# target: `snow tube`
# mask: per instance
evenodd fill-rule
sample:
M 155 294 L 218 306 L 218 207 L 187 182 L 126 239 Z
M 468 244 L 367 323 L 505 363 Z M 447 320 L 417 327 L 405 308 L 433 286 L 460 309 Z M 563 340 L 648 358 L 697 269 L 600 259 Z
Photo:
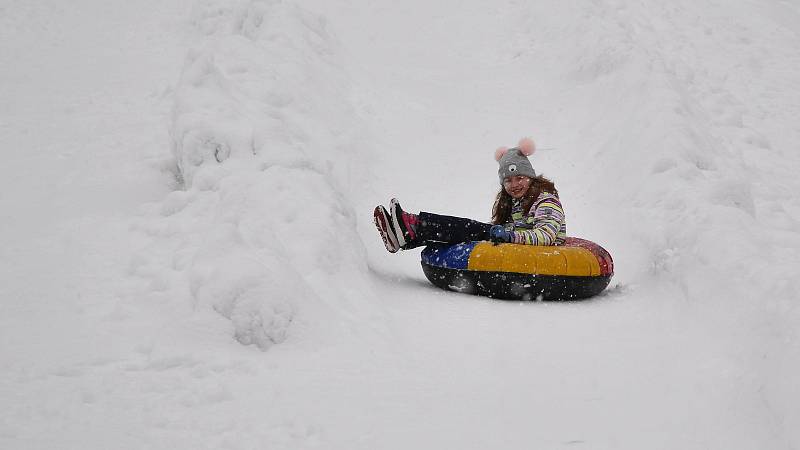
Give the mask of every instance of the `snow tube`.
M 456 244 L 439 244 L 427 246 L 422 252 L 422 268 L 427 278 L 435 285 L 443 289 L 503 299 L 520 300 L 566 300 L 587 298 L 598 294 L 607 287 L 613 275 L 613 261 L 609 253 L 599 245 L 584 239 L 569 237 L 563 246 L 538 246 L 515 244 L 494 244 L 490 242 L 471 242 Z

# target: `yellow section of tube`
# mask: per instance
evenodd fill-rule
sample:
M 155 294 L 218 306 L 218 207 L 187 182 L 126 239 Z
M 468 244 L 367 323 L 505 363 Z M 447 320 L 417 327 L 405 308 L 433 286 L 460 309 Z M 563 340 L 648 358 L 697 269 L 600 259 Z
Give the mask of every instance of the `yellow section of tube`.
M 489 242 L 481 242 L 475 246 L 470 255 L 468 263 L 468 270 L 501 272 L 526 273 L 540 275 L 593 276 L 600 276 L 600 267 L 596 256 L 588 250 L 577 247 L 551 246 L 539 246 L 516 244 L 500 244 L 496 245 Z

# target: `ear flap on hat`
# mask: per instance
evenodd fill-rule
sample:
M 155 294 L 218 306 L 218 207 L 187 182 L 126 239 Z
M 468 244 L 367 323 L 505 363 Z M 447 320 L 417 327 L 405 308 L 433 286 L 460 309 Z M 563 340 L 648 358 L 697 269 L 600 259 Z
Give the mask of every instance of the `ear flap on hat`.
M 495 152 L 495 159 L 498 163 L 500 160 L 506 153 L 509 149 L 508 147 L 499 147 Z

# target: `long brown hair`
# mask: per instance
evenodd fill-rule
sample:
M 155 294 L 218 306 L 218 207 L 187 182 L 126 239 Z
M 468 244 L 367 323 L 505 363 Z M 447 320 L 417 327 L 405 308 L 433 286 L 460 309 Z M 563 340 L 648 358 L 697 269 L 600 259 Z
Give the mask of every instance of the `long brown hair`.
M 530 179 L 531 183 L 527 191 L 522 198 L 523 212 L 528 213 L 534 202 L 542 192 L 548 192 L 558 196 L 558 192 L 552 181 L 540 175 Z M 492 224 L 504 224 L 511 221 L 512 197 L 505 190 L 502 185 L 497 195 L 492 210 Z

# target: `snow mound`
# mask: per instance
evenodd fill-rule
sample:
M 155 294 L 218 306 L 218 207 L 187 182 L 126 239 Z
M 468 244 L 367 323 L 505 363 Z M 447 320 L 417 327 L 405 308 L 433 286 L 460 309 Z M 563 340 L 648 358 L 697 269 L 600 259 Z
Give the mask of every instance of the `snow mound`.
M 256 157 L 261 163 L 307 168 L 325 174 L 330 173 L 340 181 L 347 180 L 349 165 L 341 156 L 356 157 L 352 131 L 354 113 L 347 95 L 351 88 L 347 77 L 337 62 L 335 40 L 327 33 L 324 20 L 290 3 L 253 1 L 230 7 L 224 3 L 202 2 L 193 14 L 197 29 L 209 36 L 205 44 L 189 53 L 177 91 L 171 131 L 173 151 L 186 184 L 190 186 L 197 171 L 206 164 L 214 165 L 230 159 Z
M 324 20 L 288 2 L 250 1 L 233 6 L 205 1 L 194 10 L 193 21 L 205 42 L 189 53 L 176 92 L 170 134 L 182 189 L 171 193 L 162 203 L 150 206 L 136 227 L 154 237 L 153 245 L 142 251 L 131 269 L 135 274 L 151 278 L 151 290 L 162 295 L 188 296 L 195 308 L 212 308 L 232 322 L 237 341 L 264 349 L 287 339 L 292 329 L 307 330 L 342 322 L 334 319 L 353 302 L 366 297 L 351 295 L 364 287 L 364 248 L 355 232 L 356 222 L 349 198 L 363 170 L 358 168 L 363 153 L 354 130 L 363 131 L 347 93 L 351 90 L 348 77 L 337 61 L 337 43 L 326 31 Z

